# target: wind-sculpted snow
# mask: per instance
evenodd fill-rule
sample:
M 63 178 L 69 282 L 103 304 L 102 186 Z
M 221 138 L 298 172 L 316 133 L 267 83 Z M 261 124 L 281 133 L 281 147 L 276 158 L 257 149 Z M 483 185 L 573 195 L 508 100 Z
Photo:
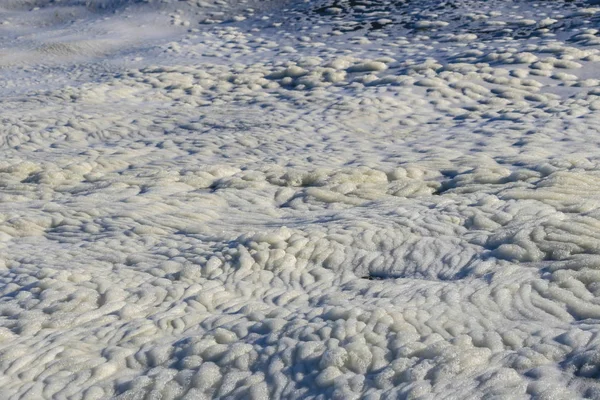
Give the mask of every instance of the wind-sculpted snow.
M 600 156 L 600 8 L 594 2 L 460 1 L 434 2 L 332 1 L 298 2 L 11 1 L 1 4 L 0 15 L 1 117 L 0 136 L 0 399 L 480 399 L 600 399 Z

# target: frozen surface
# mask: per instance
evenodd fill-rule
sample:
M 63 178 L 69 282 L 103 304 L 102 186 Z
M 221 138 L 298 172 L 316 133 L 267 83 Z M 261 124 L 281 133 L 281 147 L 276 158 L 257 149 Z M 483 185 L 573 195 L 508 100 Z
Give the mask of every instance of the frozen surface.
M 0 393 L 2 399 L 466 399 L 600 399 L 600 3 L 596 1 L 453 0 L 443 1 L 250 1 L 5 0 L 0 2 Z

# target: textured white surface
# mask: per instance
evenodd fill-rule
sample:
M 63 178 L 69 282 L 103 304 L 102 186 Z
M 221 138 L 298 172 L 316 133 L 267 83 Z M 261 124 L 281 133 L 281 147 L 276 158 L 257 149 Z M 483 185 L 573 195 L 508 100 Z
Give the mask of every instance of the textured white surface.
M 434 2 L 280 2 L 9 0 L 0 6 L 0 156 L 0 397 L 4 399 L 203 399 L 207 398 L 468 399 L 487 398 L 600 399 L 600 56 L 600 9 L 591 2 L 466 1 Z

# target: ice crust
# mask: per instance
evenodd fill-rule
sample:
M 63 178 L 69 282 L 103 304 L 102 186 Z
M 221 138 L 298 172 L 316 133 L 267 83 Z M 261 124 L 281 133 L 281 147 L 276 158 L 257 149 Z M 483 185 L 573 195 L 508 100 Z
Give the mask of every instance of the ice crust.
M 0 4 L 0 105 L 0 399 L 531 399 L 600 398 L 600 6 L 597 2 L 461 1 L 434 2 L 332 1 L 247 1 L 8 0 Z

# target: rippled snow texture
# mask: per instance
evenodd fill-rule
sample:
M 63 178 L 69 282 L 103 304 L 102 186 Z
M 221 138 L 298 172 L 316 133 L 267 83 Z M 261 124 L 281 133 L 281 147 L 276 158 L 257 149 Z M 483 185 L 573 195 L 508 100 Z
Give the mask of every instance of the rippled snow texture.
M 0 398 L 5 399 L 530 399 L 600 399 L 600 7 L 597 2 L 529 1 L 247 1 L 7 0 L 0 5 L 0 296 Z

